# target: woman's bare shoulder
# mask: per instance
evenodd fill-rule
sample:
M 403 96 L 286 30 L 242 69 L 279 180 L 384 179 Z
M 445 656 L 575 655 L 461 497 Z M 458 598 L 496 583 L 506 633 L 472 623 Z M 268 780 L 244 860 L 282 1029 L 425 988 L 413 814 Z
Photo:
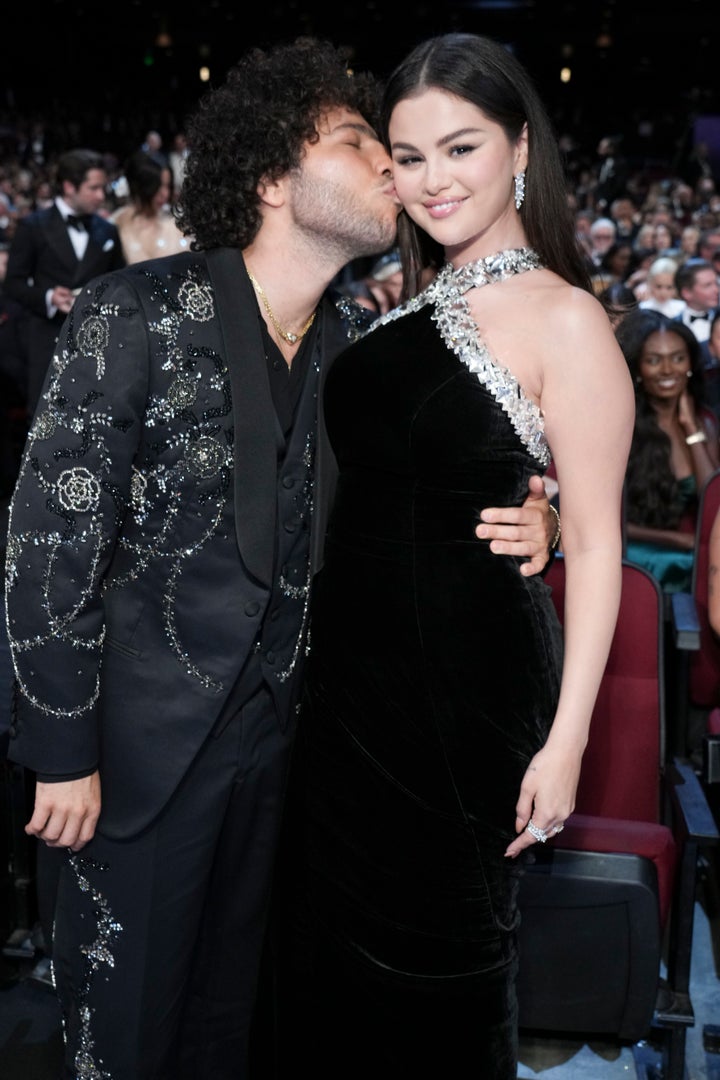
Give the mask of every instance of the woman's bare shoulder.
M 608 312 L 601 302 L 589 291 L 569 283 L 552 272 L 543 272 L 542 278 L 538 281 L 534 294 L 538 316 L 545 320 L 556 330 L 573 336 L 577 334 L 600 333 L 614 337 L 612 325 Z

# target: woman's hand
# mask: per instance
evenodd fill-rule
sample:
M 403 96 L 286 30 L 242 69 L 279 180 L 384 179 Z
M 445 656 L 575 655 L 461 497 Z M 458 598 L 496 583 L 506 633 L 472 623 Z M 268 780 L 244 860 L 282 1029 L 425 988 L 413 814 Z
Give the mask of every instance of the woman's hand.
M 516 809 L 516 830 L 519 835 L 508 847 L 505 854 L 514 858 L 523 850 L 540 839 L 527 829 L 530 823 L 550 840 L 561 830 L 574 808 L 582 757 L 582 753 L 575 750 L 562 751 L 547 745 L 534 756 L 527 769 L 521 787 Z
M 694 434 L 700 428 L 696 415 L 694 402 L 687 389 L 684 389 L 678 401 L 678 420 L 686 435 Z

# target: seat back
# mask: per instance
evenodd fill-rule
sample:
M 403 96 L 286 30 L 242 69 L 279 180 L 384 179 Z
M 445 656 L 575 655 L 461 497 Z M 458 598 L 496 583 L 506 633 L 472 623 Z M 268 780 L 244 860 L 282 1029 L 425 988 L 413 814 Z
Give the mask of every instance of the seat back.
M 595 706 L 577 794 L 576 813 L 632 821 L 656 822 L 660 820 L 661 767 L 664 760 L 664 682 L 662 676 L 663 650 L 663 597 L 656 580 L 642 568 L 624 560 L 622 568 L 622 588 L 619 614 L 608 659 Z M 565 567 L 563 557 L 556 557 L 545 578 L 553 590 L 553 599 L 561 621 L 564 613 Z
M 690 654 L 688 662 L 688 695 L 690 703 L 698 707 L 711 709 L 720 704 L 720 643 L 711 628 L 708 617 L 709 557 L 709 540 L 713 524 L 720 509 L 720 469 L 708 479 L 701 492 L 695 540 L 695 552 L 692 590 L 700 627 L 700 648 Z

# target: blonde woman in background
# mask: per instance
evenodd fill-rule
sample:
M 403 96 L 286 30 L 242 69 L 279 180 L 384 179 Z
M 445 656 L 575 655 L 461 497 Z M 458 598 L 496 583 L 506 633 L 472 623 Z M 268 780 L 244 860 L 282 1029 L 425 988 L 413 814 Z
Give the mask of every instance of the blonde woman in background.
M 648 270 L 642 296 L 639 306 L 644 309 L 657 311 L 670 318 L 677 316 L 686 306 L 685 301 L 678 298 L 675 282 L 675 274 L 679 265 L 674 259 L 667 256 L 662 256 L 653 261 Z

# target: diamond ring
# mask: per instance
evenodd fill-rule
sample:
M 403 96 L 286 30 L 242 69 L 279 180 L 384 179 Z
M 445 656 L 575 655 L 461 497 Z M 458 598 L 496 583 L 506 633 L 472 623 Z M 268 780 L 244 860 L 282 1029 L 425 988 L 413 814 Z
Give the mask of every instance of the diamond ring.
M 535 840 L 545 844 L 548 838 L 548 833 L 534 824 L 534 823 L 531 819 L 526 827 L 527 830 Z

